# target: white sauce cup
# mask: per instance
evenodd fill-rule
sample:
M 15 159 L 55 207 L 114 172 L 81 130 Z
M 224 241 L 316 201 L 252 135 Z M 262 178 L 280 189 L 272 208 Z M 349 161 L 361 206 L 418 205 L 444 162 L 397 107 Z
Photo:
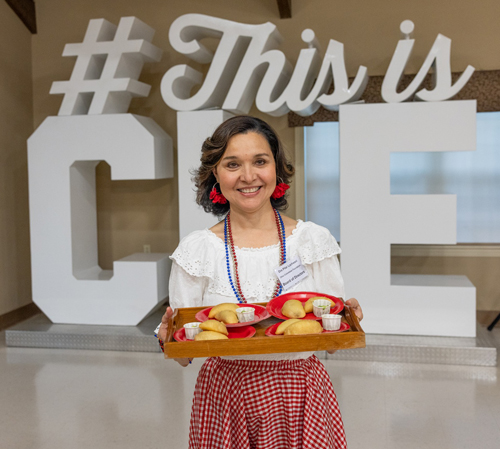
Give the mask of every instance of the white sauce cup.
M 325 314 L 329 314 L 330 312 L 331 302 L 327 300 L 323 299 L 319 299 L 314 301 L 313 302 L 313 312 L 316 317 L 320 317 Z
M 325 314 L 323 315 L 322 316 L 322 324 L 324 329 L 327 330 L 339 330 L 341 325 L 341 315 L 333 314 Z
M 185 330 L 185 335 L 187 340 L 194 340 L 194 337 L 203 330 L 199 328 L 200 323 L 198 322 L 190 322 L 192 323 L 187 323 L 183 326 Z
M 239 322 L 249 322 L 254 321 L 255 317 L 255 309 L 251 307 L 240 307 L 235 310 Z

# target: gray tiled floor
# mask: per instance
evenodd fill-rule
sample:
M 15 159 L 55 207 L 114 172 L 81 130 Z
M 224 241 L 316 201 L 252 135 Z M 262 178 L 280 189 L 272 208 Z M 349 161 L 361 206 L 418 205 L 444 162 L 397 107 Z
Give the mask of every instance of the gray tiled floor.
M 55 349 L 5 348 L 4 333 L 0 333 L 0 448 L 5 449 L 52 449 L 107 448 L 133 449 L 186 448 L 191 398 L 197 372 L 201 364 L 199 360 L 185 369 L 155 353 L 143 353 Z M 350 449 L 474 448 L 495 449 L 500 448 L 500 371 L 498 367 L 480 367 L 324 360 L 335 387 L 343 416 Z M 496 343 L 500 348 L 500 326 L 493 330 Z

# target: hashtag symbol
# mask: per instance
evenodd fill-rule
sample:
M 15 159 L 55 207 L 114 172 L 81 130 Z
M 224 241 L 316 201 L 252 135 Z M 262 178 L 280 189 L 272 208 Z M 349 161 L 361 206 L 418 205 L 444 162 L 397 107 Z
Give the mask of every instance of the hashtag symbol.
M 76 56 L 77 59 L 69 81 L 53 81 L 50 94 L 65 94 L 58 115 L 69 115 L 127 113 L 132 97 L 147 97 L 152 86 L 138 81 L 144 62 L 160 61 L 162 50 L 151 44 L 154 33 L 153 29 L 135 17 L 125 17 L 120 20 L 118 27 L 103 19 L 90 20 L 83 42 L 65 45 L 63 56 Z

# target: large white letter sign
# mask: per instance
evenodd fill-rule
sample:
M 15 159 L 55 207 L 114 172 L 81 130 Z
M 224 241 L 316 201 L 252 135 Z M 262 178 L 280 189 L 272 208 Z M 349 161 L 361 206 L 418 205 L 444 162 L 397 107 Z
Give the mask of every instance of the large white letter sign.
M 452 195 L 390 195 L 390 152 L 431 151 L 475 151 L 476 141 L 475 123 L 476 101 L 452 101 L 450 102 L 354 105 L 340 107 L 340 162 L 342 270 L 349 296 L 357 297 L 362 302 L 366 318 L 363 322 L 365 330 L 372 333 L 455 336 L 475 337 L 475 288 L 465 276 L 391 275 L 390 244 L 456 244 L 456 197 Z
M 64 49 L 63 56 L 77 56 L 77 60 L 69 81 L 59 81 L 52 83 L 50 94 L 65 94 L 58 115 L 100 114 L 121 113 L 127 111 L 132 97 L 144 97 L 149 94 L 150 86 L 138 81 L 144 62 L 151 61 L 159 61 L 161 57 L 161 50 L 150 43 L 154 33 L 153 29 L 134 17 L 125 17 L 120 20 L 118 27 L 103 19 L 94 19 L 90 21 L 82 43 L 67 44 Z
M 169 259 L 167 254 L 135 254 L 114 262 L 114 271 L 103 270 L 98 266 L 95 166 L 104 159 L 111 167 L 111 175 L 113 180 L 152 179 L 172 177 L 173 166 L 170 138 L 152 119 L 128 114 L 48 117 L 28 140 L 33 300 L 54 323 L 136 325 L 155 307 L 168 296 Z
M 416 99 L 427 101 L 443 101 L 454 97 L 465 85 L 472 75 L 475 69 L 469 65 L 456 82 L 452 85 L 450 57 L 451 51 L 451 40 L 445 36 L 439 34 L 421 68 L 408 87 L 401 92 L 397 92 L 397 88 L 412 52 L 415 40 L 410 38 L 415 26 L 410 20 L 406 20 L 401 23 L 400 29 L 405 39 L 399 41 L 388 69 L 383 81 L 381 94 L 384 101 L 389 103 L 406 101 L 416 92 Z M 434 70 L 433 75 L 434 86 L 432 90 L 424 89 L 417 91 L 432 66 Z
M 337 109 L 339 104 L 358 100 L 364 91 L 368 78 L 366 68 L 361 66 L 350 88 L 345 65 L 343 44 L 331 39 L 320 66 L 316 39 L 312 30 L 304 30 L 302 38 L 309 48 L 301 50 L 294 72 L 284 54 L 276 48 L 283 40 L 275 25 L 270 22 L 258 25 L 244 24 L 199 14 L 187 14 L 174 21 L 169 32 L 169 39 L 174 49 L 199 63 L 212 63 L 204 80 L 202 73 L 184 64 L 172 67 L 162 78 L 161 93 L 166 104 L 178 111 L 192 111 L 217 107 L 236 113 L 247 113 L 255 100 L 258 110 L 274 116 L 283 115 L 292 110 L 302 115 L 312 114 L 322 105 L 328 109 Z M 214 55 L 198 41 L 207 37 L 221 38 Z M 192 87 L 201 83 L 200 89 L 190 98 Z M 334 93 L 326 94 L 333 80 L 335 88 Z
M 168 296 L 168 278 L 170 262 L 167 254 L 134 254 L 114 262 L 114 271 L 103 270 L 98 266 L 95 167 L 102 160 L 111 165 L 111 175 L 113 180 L 156 179 L 173 177 L 172 139 L 151 119 L 126 113 L 132 95 L 146 95 L 149 87 L 137 82 L 144 60 L 158 60 L 159 52 L 148 41 L 154 35 L 151 28 L 134 18 L 123 18 L 117 28 L 108 22 L 101 20 L 90 21 L 84 42 L 67 46 L 65 54 L 79 56 L 70 81 L 54 83 L 52 91 L 65 94 L 58 117 L 48 117 L 28 140 L 28 154 L 33 300 L 54 323 L 136 325 Z
M 258 64 L 268 61 L 271 65 L 271 71 L 275 82 L 279 79 L 286 79 L 287 74 L 282 74 L 282 70 L 289 65 L 282 53 L 272 50 L 283 40 L 274 24 L 249 25 L 199 14 L 188 14 L 175 19 L 169 31 L 170 42 L 174 49 L 198 62 L 211 64 L 202 86 L 194 96 L 189 98 L 191 89 L 194 85 L 202 83 L 203 74 L 186 65 L 173 66 L 164 76 L 161 85 L 162 97 L 168 105 L 177 111 L 191 111 L 221 106 L 230 88 L 233 90 L 229 96 L 230 107 L 224 105 L 224 109 L 245 113 L 250 109 L 258 86 L 256 82 L 248 83 L 254 76 L 253 72 Z M 252 61 L 247 62 L 254 65 L 249 73 L 239 75 L 247 79 L 240 79 L 238 83 L 233 83 L 233 78 L 238 70 L 238 66 L 248 47 Z M 198 41 L 205 37 L 219 37 L 220 41 L 214 56 Z

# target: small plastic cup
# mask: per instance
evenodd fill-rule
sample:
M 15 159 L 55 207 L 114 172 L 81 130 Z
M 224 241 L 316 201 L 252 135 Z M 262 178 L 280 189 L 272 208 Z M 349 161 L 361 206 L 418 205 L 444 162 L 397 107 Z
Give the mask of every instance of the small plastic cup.
M 239 322 L 249 322 L 254 321 L 255 317 L 255 309 L 251 307 L 240 307 L 235 310 Z
M 322 316 L 322 323 L 324 330 L 328 330 L 331 331 L 335 330 L 339 330 L 341 325 L 341 315 L 333 314 L 325 314 L 323 315 Z
M 314 301 L 313 302 L 313 312 L 316 317 L 320 317 L 325 314 L 329 314 L 330 312 L 331 302 L 327 300 L 323 299 L 319 299 Z
M 192 323 L 187 323 L 183 326 L 185 330 L 185 335 L 187 340 L 194 340 L 194 337 L 203 330 L 199 328 L 200 323 L 198 322 L 190 322 Z

